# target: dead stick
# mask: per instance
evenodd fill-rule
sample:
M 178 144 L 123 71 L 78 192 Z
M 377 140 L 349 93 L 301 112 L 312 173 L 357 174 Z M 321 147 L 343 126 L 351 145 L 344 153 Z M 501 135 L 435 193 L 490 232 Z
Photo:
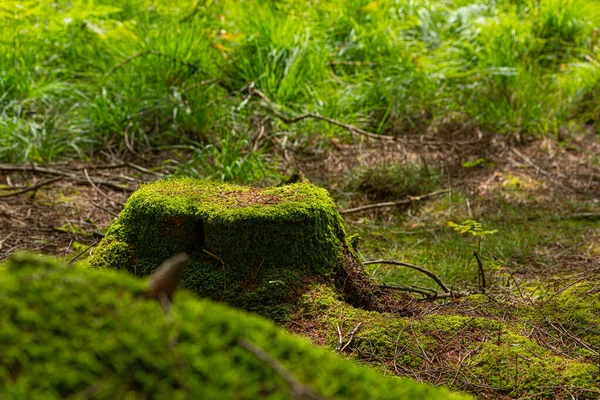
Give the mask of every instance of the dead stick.
M 318 400 L 325 400 L 326 398 L 318 394 L 308 387 L 304 385 L 280 363 L 268 354 L 266 351 L 244 339 L 237 339 L 237 344 L 251 353 L 259 359 L 265 362 L 290 385 L 293 398 L 306 398 Z
M 478 251 L 473 251 L 473 254 L 477 261 L 479 274 L 481 278 L 481 286 L 484 292 L 486 289 L 486 282 L 484 270 L 482 262 L 477 252 Z
M 443 293 L 439 294 L 432 290 L 433 294 L 427 292 L 418 288 L 397 286 L 384 283 L 384 284 L 377 286 L 382 289 L 395 290 L 405 292 L 409 292 L 421 294 L 425 296 L 422 300 L 425 301 L 430 301 L 446 299 L 453 299 L 465 297 L 471 294 L 468 292 L 453 291 L 449 293 Z
M 391 207 L 403 204 L 407 204 L 411 203 L 415 201 L 420 201 L 429 198 L 434 197 L 441 194 L 447 193 L 451 190 L 447 189 L 437 191 L 419 196 L 415 196 L 400 200 L 388 202 L 372 204 L 367 205 L 349 209 L 339 210 L 340 214 L 346 214 L 358 212 L 371 209 L 378 208 Z
M 116 213 L 109 210 L 108 209 L 101 206 L 95 203 L 91 203 L 94 207 L 98 208 L 103 211 L 114 217 L 118 217 L 120 215 Z
M 125 165 L 129 167 L 137 170 L 141 172 L 159 177 L 163 177 L 165 175 L 164 174 L 152 171 L 145 168 L 136 164 L 129 162 L 125 163 Z
M 87 169 L 84 169 L 83 171 L 86 178 L 86 179 L 95 191 L 110 202 L 112 203 L 113 200 L 107 195 L 93 182 L 88 173 Z
M 363 265 L 382 264 L 403 266 L 409 268 L 416 270 L 428 276 L 436 282 L 445 293 L 451 293 L 450 289 L 442 282 L 440 278 L 435 275 L 434 273 L 422 267 L 414 265 L 409 263 L 397 261 L 389 260 L 377 260 L 371 261 L 363 262 Z
M 524 155 L 515 148 L 511 148 L 511 152 L 516 155 L 522 160 L 532 167 L 538 172 L 552 179 L 555 178 L 554 174 L 545 170 L 539 166 L 528 157 Z M 576 190 L 571 187 L 558 181 L 555 181 L 558 185 L 572 192 Z M 556 176 L 557 176 L 563 179 L 568 179 L 568 177 L 563 174 L 559 173 Z
M 573 334 L 565 328 L 559 328 L 560 325 L 556 325 L 552 323 L 540 307 L 536 306 L 536 305 L 530 297 L 529 302 L 532 307 L 541 315 L 545 322 L 553 328 L 557 332 L 561 335 L 565 335 L 577 343 L 584 347 L 595 355 L 600 357 L 600 352 L 598 351 L 589 344 L 583 340 Z M 515 283 L 520 294 L 523 300 L 527 301 L 524 296 L 522 292 L 519 284 L 514 275 L 506 265 L 503 266 L 509 273 L 510 278 L 512 278 Z M 497 262 L 499 260 L 495 257 L 494 257 Z
M 79 253 L 74 257 L 68 261 L 68 265 L 72 263 L 80 257 L 91 248 L 96 245 L 98 241 L 96 239 L 91 245 L 87 246 L 84 250 Z
M 344 352 L 347 347 L 351 344 L 356 334 L 360 328 L 362 324 L 362 322 L 359 322 L 355 328 L 351 331 L 349 335 L 349 339 L 347 343 L 340 349 L 340 352 Z
M 598 212 L 580 212 L 582 213 L 577 213 L 558 216 L 557 216 L 551 219 L 554 220 L 575 219 L 585 219 L 596 220 L 600 219 L 600 213 Z
M 352 133 L 356 133 L 373 139 L 400 141 L 399 139 L 393 136 L 375 134 L 364 130 L 355 126 L 327 117 L 311 112 L 306 113 L 293 117 L 288 117 L 276 109 L 280 107 L 274 103 L 261 91 L 253 87 L 252 92 L 258 95 L 268 105 L 270 110 L 280 119 L 288 124 L 295 123 L 308 118 L 312 118 L 324 121 L 337 126 L 344 128 Z
M 6 164 L 0 164 L 0 171 L 13 172 L 35 172 L 52 175 L 58 175 L 79 183 L 89 183 L 85 177 L 81 177 L 77 175 L 55 169 L 36 166 L 35 164 L 29 166 Z M 108 180 L 94 178 L 96 179 L 91 179 L 97 184 L 102 184 L 112 189 L 123 191 L 130 193 L 135 190 L 129 188 L 120 186 Z
M 395 290 L 404 292 L 415 293 L 423 295 L 427 299 L 433 300 L 438 297 L 438 293 L 432 290 L 429 293 L 428 291 L 410 287 L 406 287 L 387 284 L 387 283 L 383 282 L 383 284 L 378 286 L 383 289 Z
M 167 54 L 154 50 L 144 50 L 128 57 L 123 60 L 116 66 L 111 69 L 105 76 L 110 76 L 119 69 L 138 58 L 140 58 L 148 55 L 152 55 L 168 59 L 175 62 L 185 66 L 195 71 L 200 70 L 200 67 L 171 55 Z
M 20 195 L 28 192 L 36 190 L 44 186 L 49 185 L 63 179 L 63 177 L 59 176 L 39 183 L 35 185 L 26 188 L 18 191 L 6 194 L 1 194 L 0 197 L 4 198 L 14 196 Z

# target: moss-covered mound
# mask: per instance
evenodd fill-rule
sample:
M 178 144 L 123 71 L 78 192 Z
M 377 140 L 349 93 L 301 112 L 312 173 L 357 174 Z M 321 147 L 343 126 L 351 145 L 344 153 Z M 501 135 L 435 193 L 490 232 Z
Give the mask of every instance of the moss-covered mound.
M 333 201 L 325 190 L 308 183 L 301 183 L 264 189 L 190 179 L 168 179 L 144 186 L 130 197 L 119 217 L 111 227 L 91 260 L 92 267 L 126 269 L 137 276 L 147 276 L 164 260 L 180 252 L 186 252 L 192 257 L 182 285 L 196 294 L 263 314 L 278 321 L 287 317 L 291 304 L 303 293 L 310 283 L 320 280 L 337 281 L 351 302 L 372 309 L 377 288 L 361 275 L 362 268 L 352 263 L 353 254 L 347 243 L 341 218 Z
M 70 398 L 119 399 L 221 399 L 292 398 L 291 375 L 297 394 L 299 385 L 325 398 L 371 399 L 457 399 L 465 397 L 444 390 L 402 379 L 387 378 L 368 368 L 340 358 L 331 352 L 313 347 L 307 341 L 290 335 L 267 320 L 205 300 L 201 300 L 185 292 L 178 293 L 168 314 L 158 301 L 145 299 L 145 282 L 119 272 L 73 268 L 51 260 L 21 254 L 11 259 L 0 275 L 0 399 L 47 399 Z
M 482 398 L 597 399 L 600 392 L 600 358 L 595 350 L 599 343 L 600 292 L 594 283 L 580 283 L 540 304 L 523 304 L 519 307 L 482 296 L 465 299 L 466 315 L 459 315 L 461 300 L 440 308 L 437 314 L 427 314 L 421 317 L 405 318 L 353 308 L 339 299 L 338 293 L 323 285 L 315 285 L 300 300 L 288 326 L 292 331 L 307 332 L 310 325 L 311 340 L 334 348 L 338 342 L 338 326 L 344 334 L 361 322 L 361 328 L 354 338 L 350 351 L 353 356 L 382 367 L 391 373 L 411 376 L 455 388 L 481 394 Z

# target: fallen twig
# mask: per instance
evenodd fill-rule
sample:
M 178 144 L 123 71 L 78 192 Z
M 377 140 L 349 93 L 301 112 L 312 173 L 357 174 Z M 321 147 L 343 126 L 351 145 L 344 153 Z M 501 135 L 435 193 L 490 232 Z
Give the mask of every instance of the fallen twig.
M 486 283 L 484 270 L 482 262 L 477 252 L 478 251 L 473 251 L 473 254 L 476 259 L 478 265 L 478 269 L 480 278 L 481 288 L 484 292 L 486 289 Z
M 5 242 L 6 243 L 15 233 L 16 232 L 12 232 L 8 234 L 4 239 L 0 240 L 0 250 L 1 250 Z
M 110 76 L 119 69 L 123 67 L 127 64 L 134 60 L 148 55 L 152 55 L 168 59 L 175 62 L 185 66 L 195 71 L 202 69 L 200 67 L 171 55 L 163 53 L 159 51 L 148 49 L 150 50 L 145 50 L 132 55 L 124 59 L 117 65 L 110 70 L 106 75 L 107 77 Z
M 279 375 L 291 386 L 292 398 L 305 398 L 317 400 L 325 400 L 326 398 L 320 395 L 308 387 L 304 385 L 280 363 L 261 348 L 246 340 L 241 338 L 237 340 L 237 344 L 251 353 L 259 359 L 265 362 Z
M 111 211 L 106 208 L 103 207 L 98 204 L 94 203 L 90 203 L 93 204 L 91 205 L 105 212 L 114 217 L 118 217 L 120 215 L 116 213 Z
M 551 321 L 549 319 L 541 308 L 536 305 L 531 298 L 531 297 L 527 300 L 524 296 L 521 289 L 519 284 L 514 275 L 507 266 L 503 262 L 503 266 L 509 274 L 510 278 L 514 281 L 521 296 L 524 301 L 529 303 L 534 310 L 537 311 L 547 324 L 555 330 L 558 334 L 566 336 L 576 343 L 582 346 L 592 353 L 596 356 L 600 356 L 600 352 L 593 347 L 588 343 L 578 337 L 565 328 L 560 325 L 556 325 Z M 499 261 L 495 256 L 494 258 Z
M 419 196 L 413 196 L 403 199 L 395 201 L 372 204 L 349 209 L 339 210 L 340 214 L 346 214 L 358 212 L 371 209 L 378 208 L 391 207 L 403 204 L 407 204 L 411 203 L 415 201 L 420 201 L 429 198 L 434 197 L 441 194 L 448 193 L 451 189 L 444 189 L 437 191 L 433 192 Z
M 515 148 L 511 148 L 511 152 L 514 154 L 526 163 L 532 167 L 539 173 L 544 175 L 552 179 L 554 179 L 558 185 L 572 192 L 576 190 L 571 187 L 555 180 L 555 177 L 557 176 L 563 179 L 568 179 L 568 177 L 563 174 L 554 174 L 545 170 L 539 166 L 528 157 L 523 154 Z
M 293 117 L 288 117 L 278 110 L 279 106 L 274 103 L 261 91 L 255 88 L 251 88 L 251 93 L 257 94 L 266 104 L 271 111 L 281 120 L 289 124 L 298 122 L 305 119 L 311 118 L 321 120 L 326 122 L 343 128 L 353 133 L 359 134 L 373 139 L 384 140 L 400 141 L 397 137 L 385 135 L 380 135 L 369 132 L 355 126 L 345 123 L 336 120 L 316 113 L 310 112 Z
M 579 213 L 569 214 L 557 216 L 551 219 L 557 220 L 572 219 L 580 219 L 599 220 L 600 218 L 600 212 L 583 212 Z
M 428 291 L 416 288 L 392 285 L 385 282 L 377 287 L 384 289 L 395 290 L 404 292 L 421 294 L 428 300 L 434 300 L 438 298 L 438 293 L 432 290 L 429 293 Z
M 382 264 L 395 265 L 407 267 L 418 271 L 428 276 L 436 282 L 445 293 L 451 293 L 451 290 L 443 283 L 439 277 L 432 272 L 422 267 L 414 265 L 409 263 L 397 261 L 389 260 L 377 260 L 371 261 L 363 262 L 363 265 Z
M 340 352 L 344 352 L 352 342 L 356 334 L 360 328 L 362 324 L 362 322 L 359 322 L 356 326 L 349 334 L 349 339 L 347 343 L 340 349 Z
M 165 175 L 164 174 L 152 171 L 145 168 L 136 164 L 130 162 L 126 162 L 124 165 L 131 168 L 147 174 L 152 175 L 159 177 L 163 177 Z
M 87 246 L 84 250 L 79 253 L 74 257 L 68 261 L 68 264 L 71 264 L 84 254 L 90 249 L 97 244 L 98 240 L 95 240 L 91 245 Z
M 86 179 L 93 189 L 103 197 L 112 203 L 114 201 L 106 194 L 93 182 L 88 173 L 87 169 L 84 169 L 83 171 L 86 178 Z
M 452 291 L 449 293 L 438 293 L 431 289 L 427 289 L 427 290 L 414 287 L 408 287 L 392 285 L 387 283 L 382 284 L 377 286 L 383 289 L 394 290 L 404 292 L 421 294 L 425 297 L 421 300 L 428 301 L 432 301 L 444 299 L 452 299 L 464 297 L 471 294 L 467 292 Z
M 59 176 L 67 178 L 75 182 L 82 183 L 89 183 L 86 178 L 75 174 L 51 168 L 40 167 L 34 164 L 32 165 L 22 165 L 4 164 L 0 164 L 0 171 L 11 172 L 36 172 L 46 174 Z M 101 184 L 112 189 L 130 193 L 134 191 L 134 189 L 123 187 L 105 179 L 91 178 L 92 181 L 96 184 Z
M 18 191 L 5 194 L 0 194 L 0 197 L 4 198 L 14 196 L 20 195 L 28 192 L 36 190 L 44 186 L 46 186 L 56 182 L 63 179 L 63 177 L 59 176 L 39 183 L 35 185 L 28 187 Z

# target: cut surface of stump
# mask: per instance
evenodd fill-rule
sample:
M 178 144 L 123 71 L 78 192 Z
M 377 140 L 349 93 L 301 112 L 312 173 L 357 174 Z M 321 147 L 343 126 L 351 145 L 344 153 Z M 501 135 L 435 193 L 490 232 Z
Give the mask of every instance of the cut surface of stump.
M 333 201 L 326 190 L 308 183 L 300 183 L 263 189 L 184 178 L 164 180 L 142 187 L 130 197 L 119 217 L 109 229 L 91 261 L 91 267 L 98 268 L 126 269 L 138 277 L 151 274 L 163 260 L 183 252 L 191 257 L 182 282 L 183 286 L 200 296 L 224 302 L 280 320 L 285 319 L 291 309 L 291 305 L 314 283 L 335 283 L 350 301 L 361 307 L 376 308 L 378 289 L 367 277 L 347 241 L 342 220 Z

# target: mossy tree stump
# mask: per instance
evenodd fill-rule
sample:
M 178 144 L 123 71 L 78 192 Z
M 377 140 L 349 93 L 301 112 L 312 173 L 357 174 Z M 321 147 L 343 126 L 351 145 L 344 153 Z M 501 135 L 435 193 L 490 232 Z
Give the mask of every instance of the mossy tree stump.
M 144 186 L 130 197 L 119 217 L 110 228 L 91 261 L 92 268 L 126 269 L 137 276 L 147 276 L 163 261 L 181 251 L 190 254 L 190 263 L 183 279 L 183 286 L 196 294 L 243 308 L 280 320 L 286 317 L 294 301 L 314 282 L 336 282 L 349 300 L 372 309 L 372 299 L 377 289 L 367 278 L 347 242 L 341 218 L 327 191 L 306 182 L 264 189 L 189 179 L 168 179 Z

